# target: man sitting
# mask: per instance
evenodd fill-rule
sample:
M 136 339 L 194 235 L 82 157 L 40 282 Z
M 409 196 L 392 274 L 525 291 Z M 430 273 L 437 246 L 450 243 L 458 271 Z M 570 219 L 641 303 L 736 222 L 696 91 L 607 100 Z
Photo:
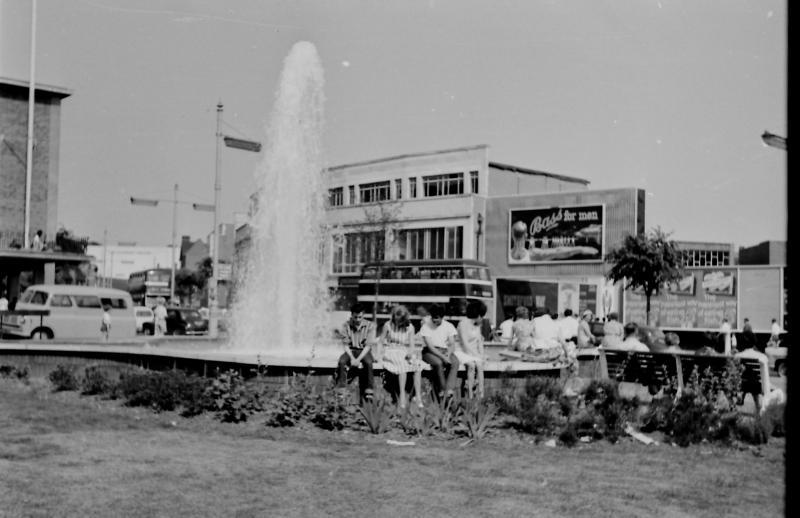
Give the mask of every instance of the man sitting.
M 372 322 L 364 318 L 364 307 L 359 303 L 354 303 L 351 307 L 350 319 L 345 323 L 339 333 L 343 342 L 345 352 L 339 358 L 336 376 L 336 387 L 343 390 L 347 385 L 349 367 L 353 367 L 359 370 L 359 391 L 361 400 L 372 400 L 374 391 L 373 357 L 371 350 L 376 338 L 375 328 Z
M 455 340 L 458 334 L 456 328 L 449 322 L 444 319 L 444 308 L 438 304 L 433 304 L 429 309 L 431 320 L 422 326 L 419 333 L 424 343 L 422 354 L 422 359 L 431 366 L 433 373 L 434 396 L 439 400 L 445 395 L 449 397 L 453 396 L 458 374 L 459 361 L 455 354 Z

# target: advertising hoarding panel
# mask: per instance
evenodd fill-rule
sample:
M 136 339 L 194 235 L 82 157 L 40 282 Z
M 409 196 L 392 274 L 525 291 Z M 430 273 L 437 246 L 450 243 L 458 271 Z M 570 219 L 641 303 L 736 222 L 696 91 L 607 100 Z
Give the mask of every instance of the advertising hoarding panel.
M 508 260 L 509 265 L 562 262 L 601 262 L 604 254 L 604 241 L 605 207 L 602 203 L 593 205 L 561 206 L 542 208 L 509 209 Z

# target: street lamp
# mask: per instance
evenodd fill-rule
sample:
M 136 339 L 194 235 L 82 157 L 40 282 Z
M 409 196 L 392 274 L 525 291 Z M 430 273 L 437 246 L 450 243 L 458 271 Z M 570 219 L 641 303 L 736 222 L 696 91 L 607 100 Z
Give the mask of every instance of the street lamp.
M 477 218 L 476 242 L 476 255 L 475 260 L 480 261 L 480 239 L 483 233 L 482 228 L 483 222 L 483 218 L 482 214 L 478 213 Z
M 765 131 L 761 136 L 762 140 L 766 145 L 784 150 L 787 150 L 787 138 L 781 137 L 777 135 Z
M 170 300 L 170 304 L 174 301 L 175 295 L 175 260 L 176 238 L 177 216 L 177 204 L 182 203 L 187 204 L 191 202 L 180 201 L 177 199 L 178 189 L 178 184 L 176 183 L 173 190 L 173 196 L 172 200 L 162 199 L 155 199 L 135 197 L 131 196 L 129 201 L 133 205 L 155 207 L 161 202 L 173 203 L 172 223 L 171 260 Z M 194 210 L 207 210 L 210 205 L 204 204 L 192 203 Z
M 219 222 L 221 182 L 222 156 L 221 150 L 223 142 L 225 146 L 252 152 L 261 152 L 261 142 L 227 136 L 222 134 L 221 129 L 223 105 L 220 100 L 217 105 L 216 138 L 216 158 L 214 192 L 214 217 L 212 271 L 209 287 L 209 336 L 215 339 L 218 335 L 218 311 L 219 307 L 218 298 L 219 266 Z

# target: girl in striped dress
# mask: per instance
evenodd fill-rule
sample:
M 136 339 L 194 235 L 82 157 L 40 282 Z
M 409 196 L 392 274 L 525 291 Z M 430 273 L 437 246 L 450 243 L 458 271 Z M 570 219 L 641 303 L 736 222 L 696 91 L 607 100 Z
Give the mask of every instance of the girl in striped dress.
M 422 362 L 420 358 L 420 353 L 415 346 L 415 330 L 410 321 L 410 316 L 406 306 L 398 305 L 392 311 L 390 320 L 384 324 L 379 341 L 381 346 L 383 367 L 388 371 L 398 376 L 399 384 L 399 403 L 401 408 L 405 408 L 407 401 L 407 396 L 405 392 L 406 381 L 408 372 L 414 372 L 414 388 L 418 405 L 422 407 L 421 394 L 421 380 Z

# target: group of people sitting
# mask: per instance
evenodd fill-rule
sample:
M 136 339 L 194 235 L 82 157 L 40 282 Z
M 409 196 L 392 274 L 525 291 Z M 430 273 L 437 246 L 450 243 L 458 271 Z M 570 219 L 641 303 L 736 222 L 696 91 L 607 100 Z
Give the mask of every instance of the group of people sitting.
M 365 319 L 365 308 L 359 302 L 352 305 L 350 318 L 339 333 L 342 339 L 345 351 L 339 359 L 336 380 L 337 387 L 346 388 L 349 368 L 358 368 L 360 399 L 370 401 L 374 394 L 373 364 L 376 358 L 381 360 L 384 369 L 398 377 L 399 387 L 398 402 L 401 408 L 406 407 L 408 399 L 405 389 L 409 373 L 413 376 L 414 402 L 422 408 L 422 371 L 426 364 L 430 366 L 435 397 L 439 399 L 453 396 L 458 382 L 458 370 L 461 365 L 465 366 L 467 373 L 467 394 L 469 398 L 477 394 L 482 397 L 484 393 L 483 365 L 485 361 L 482 322 L 487 310 L 485 303 L 474 301 L 467 306 L 465 318 L 460 320 L 457 327 L 444 319 L 444 307 L 438 304 L 424 308 L 419 333 L 413 326 L 408 309 L 402 305 L 395 306 L 391 312 L 391 318 L 377 331 L 372 321 Z

